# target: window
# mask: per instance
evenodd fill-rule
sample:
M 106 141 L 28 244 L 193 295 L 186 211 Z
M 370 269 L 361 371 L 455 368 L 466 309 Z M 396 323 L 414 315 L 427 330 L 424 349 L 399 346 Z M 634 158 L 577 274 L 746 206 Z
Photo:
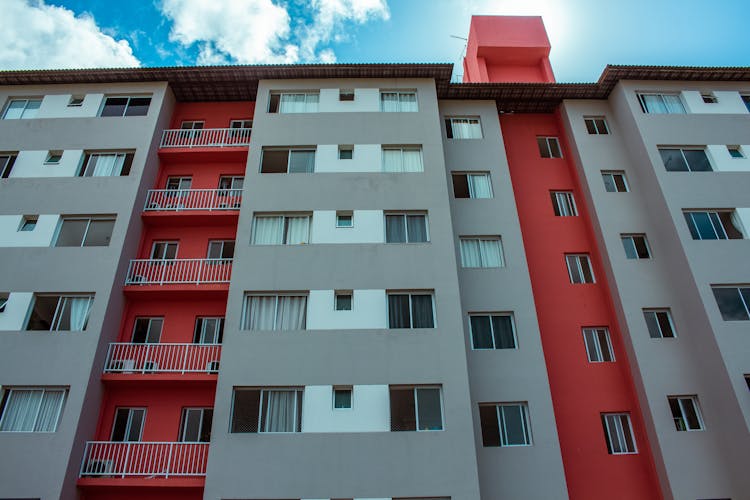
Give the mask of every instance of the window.
M 713 171 L 711 164 L 704 149 L 690 148 L 659 148 L 659 152 L 661 156 L 664 165 L 667 171 L 689 171 L 693 172 L 700 171 Z
M 115 222 L 115 218 L 103 216 L 101 217 L 64 217 L 60 226 L 54 246 L 60 247 L 109 246 Z
M 171 191 L 175 191 L 190 190 L 192 185 L 192 177 L 168 177 L 166 184 L 165 189 Z M 176 195 L 179 193 L 168 193 L 171 195 Z
M 235 388 L 234 392 L 230 433 L 244 433 L 301 432 L 303 388 L 294 388 L 277 388 L 271 389 L 249 388 Z
M 434 328 L 435 322 L 433 308 L 433 298 L 431 293 L 414 293 L 388 292 L 388 301 L 387 305 L 388 313 L 389 328 L 395 329 L 428 328 Z
M 537 142 L 540 154 L 542 158 L 562 158 L 562 154 L 559 143 L 558 138 L 554 137 L 537 137 Z
M 749 113 L 750 111 L 750 95 L 741 95 L 741 98 L 745 105 Z
M 67 107 L 81 107 L 84 101 L 85 96 L 79 95 L 72 95 L 68 102 Z
M 210 259 L 232 259 L 234 254 L 235 244 L 235 240 L 214 240 L 209 242 L 207 258 Z
M 333 387 L 333 409 L 352 409 L 352 400 L 353 390 L 351 386 L 347 387 Z
M 350 101 L 354 101 L 355 99 L 355 93 L 353 89 L 340 89 L 339 92 L 339 101 L 345 102 Z
M 718 103 L 718 99 L 717 98 L 713 93 L 709 92 L 702 92 L 701 95 L 702 101 L 707 104 L 713 104 Z
M 455 198 L 492 198 L 493 196 L 489 173 L 452 173 L 453 189 Z
M 584 119 L 585 125 L 587 130 L 590 135 L 604 135 L 609 134 L 608 126 L 605 117 L 585 117 Z
M 423 165 L 421 147 L 417 146 L 382 146 L 382 167 L 384 172 L 393 172 L 397 173 L 414 172 L 421 172 L 424 170 Z
M 390 401 L 391 431 L 430 431 L 443 430 L 441 392 L 441 387 L 405 386 L 390 386 Z
M 230 143 L 237 143 L 249 141 L 251 135 L 253 120 L 249 119 L 239 119 L 237 120 L 231 120 L 229 126 L 231 130 L 227 134 Z
M 40 98 L 35 99 L 31 98 L 29 99 L 11 99 L 6 107 L 3 115 L 3 119 L 28 119 L 35 118 L 42 101 Z
M 251 243 L 255 245 L 296 245 L 309 243 L 310 227 L 311 215 L 280 215 L 276 216 L 268 215 L 257 215 L 254 217 Z
M 213 413 L 213 408 L 184 408 L 182 412 L 179 436 L 179 442 L 210 442 Z
M 59 422 L 67 391 L 63 388 L 5 388 L 0 405 L 0 432 L 55 432 Z
M 531 446 L 531 438 L 527 403 L 505 403 L 501 404 L 480 404 L 479 407 L 483 446 L 490 447 Z
M 704 430 L 704 426 L 698 403 L 697 396 L 669 396 L 668 401 L 675 425 L 677 431 L 697 431 Z
M 426 214 L 402 213 L 385 213 L 386 243 L 421 243 L 429 241 L 427 218 Z
M 152 344 L 159 343 L 163 326 L 164 317 L 137 317 L 135 320 L 132 338 L 131 342 L 135 344 Z
M 745 157 L 745 156 L 740 145 L 728 145 L 727 148 L 729 154 L 731 158 L 736 159 L 740 159 Z
M 452 139 L 480 139 L 483 137 L 481 123 L 479 117 L 451 117 L 445 119 L 447 138 Z
M 750 286 L 712 286 L 712 290 L 723 319 L 726 321 L 745 321 L 750 320 Z
M 418 111 L 417 98 L 416 91 L 381 91 L 380 95 L 382 112 L 414 112 Z
M 346 291 L 335 291 L 335 311 L 348 311 L 352 310 L 352 306 L 353 292 L 350 290 Z
M 643 312 L 650 338 L 674 338 L 676 335 L 671 313 L 669 309 L 644 309 Z
M 336 228 L 349 228 L 353 227 L 353 212 L 346 212 L 340 211 L 336 213 Z
M 500 236 L 491 236 L 487 237 L 460 237 L 461 266 L 465 268 L 494 268 L 505 267 L 504 258 Z
M 629 190 L 624 172 L 611 171 L 613 172 L 602 172 L 602 176 L 606 192 L 628 192 Z
M 94 296 L 93 295 L 35 295 L 25 330 L 36 331 L 81 331 L 85 330 Z
M 180 127 L 181 130 L 202 130 L 204 127 L 204 122 L 202 121 L 182 121 Z
M 645 235 L 621 235 L 621 240 L 623 244 L 626 256 L 629 259 L 650 259 L 650 250 Z
M 63 155 L 63 151 L 59 150 L 49 150 L 44 162 L 46 164 L 59 164 L 61 160 Z
M 686 110 L 678 94 L 643 93 L 638 95 L 642 110 L 646 113 L 653 114 L 685 114 Z
M 196 320 L 193 341 L 194 344 L 221 344 L 223 340 L 224 321 L 225 321 L 224 317 L 198 317 Z
M 338 151 L 338 156 L 339 160 L 349 160 L 353 159 L 353 148 L 352 144 L 347 146 L 339 146 Z
M 0 178 L 4 179 L 9 177 L 16 159 L 16 153 L 0 153 Z
M 36 227 L 38 220 L 38 215 L 26 215 L 22 217 L 22 219 L 18 231 L 24 232 L 28 232 L 33 231 Z
M 516 345 L 514 324 L 512 314 L 496 313 L 498 314 L 470 314 L 469 318 L 470 322 L 470 330 L 472 341 L 472 348 L 476 350 L 489 349 L 515 349 Z
M 614 362 L 615 358 L 608 329 L 606 328 L 582 328 L 583 335 L 587 354 L 589 362 Z
M 575 284 L 590 283 L 594 283 L 595 281 L 590 261 L 589 256 L 584 254 L 578 255 L 566 255 L 565 257 L 568 269 L 568 272 L 571 283 Z
M 156 241 L 158 242 L 153 242 L 151 255 L 150 258 L 154 260 L 171 260 L 176 259 L 178 248 L 178 242 L 174 242 L 166 241 L 162 242 Z
M 637 453 L 637 449 L 632 430 L 629 413 L 603 413 L 601 416 L 608 452 L 610 454 L 630 454 Z
M 117 408 L 112 428 L 111 441 L 120 442 L 140 442 L 143 428 L 145 422 L 146 408 Z
M 550 193 L 552 201 L 555 216 L 578 216 L 577 210 L 572 192 L 566 191 L 553 191 Z
M 314 148 L 303 149 L 277 148 L 264 148 L 262 152 L 261 165 L 261 173 L 310 173 L 314 172 L 316 152 Z
M 0 313 L 1 313 L 5 312 L 6 308 L 9 298 L 9 293 L 5 292 L 0 292 Z
M 318 112 L 319 98 L 319 92 L 299 92 L 295 93 L 289 92 L 272 92 L 270 96 L 268 113 L 311 113 Z
M 244 181 L 244 177 L 240 176 L 221 176 L 219 180 L 218 187 L 219 190 L 239 190 L 243 189 Z M 224 197 L 230 193 L 220 192 L 219 195 Z
M 146 116 L 151 102 L 151 97 L 133 96 L 125 96 L 121 97 L 106 97 L 100 116 L 104 117 L 141 116 Z
M 307 295 L 255 295 L 245 294 L 242 326 L 243 330 L 304 330 L 306 326 Z
M 684 216 L 688 225 L 693 240 L 739 239 L 744 239 L 744 229 L 742 223 L 734 210 L 724 210 L 722 211 L 688 211 L 684 212 Z
M 125 176 L 129 174 L 132 165 L 134 153 L 124 152 L 103 152 L 99 153 L 89 152 L 84 155 L 84 160 L 78 176 Z

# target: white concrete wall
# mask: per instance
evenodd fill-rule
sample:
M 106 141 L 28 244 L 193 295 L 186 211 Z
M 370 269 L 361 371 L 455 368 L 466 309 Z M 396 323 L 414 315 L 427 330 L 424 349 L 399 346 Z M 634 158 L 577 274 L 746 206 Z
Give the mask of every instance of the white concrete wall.
M 334 302 L 335 290 L 311 290 L 308 297 L 306 326 L 306 330 L 332 330 L 383 329 L 387 328 L 387 300 L 385 290 L 353 290 L 352 307 L 351 311 L 336 311 Z
M 54 236 L 60 217 L 59 215 L 39 215 L 36 226 L 32 231 L 18 231 L 24 215 L 0 215 L 0 247 L 49 247 Z M 28 215 L 37 215 L 35 214 L 25 214 Z
M 302 432 L 390 432 L 390 424 L 389 387 L 385 385 L 357 385 L 352 388 L 352 409 L 334 409 L 333 404 L 333 386 L 329 385 L 321 386 L 306 386 L 304 390 L 302 418 Z
M 362 243 L 385 243 L 384 215 L 382 210 L 352 210 L 352 227 L 336 228 L 336 211 L 332 210 L 314 211 L 311 227 L 311 243 L 345 244 Z M 343 211 L 347 207 L 342 207 Z
M 736 208 L 736 212 L 739 219 L 742 224 L 742 228 L 745 239 L 750 239 L 750 208 Z
M 75 176 L 80 166 L 83 154 L 83 150 L 65 150 L 59 163 L 57 164 L 44 164 L 49 151 L 23 151 L 19 152 L 10 175 L 11 178 L 28 178 L 51 177 L 71 177 Z
M 377 172 L 382 172 L 382 152 L 380 144 L 364 144 L 360 145 L 353 145 L 353 159 L 341 160 L 338 157 L 339 145 L 318 145 L 316 154 L 315 173 L 331 172 L 338 173 Z
M 319 112 L 376 112 L 380 110 L 380 91 L 376 88 L 354 89 L 355 98 L 354 101 L 339 101 L 339 88 L 334 89 L 320 89 Z
M 704 103 L 700 91 L 682 91 L 682 98 L 688 113 L 703 114 L 746 114 L 747 110 L 738 91 L 713 91 L 706 89 L 707 92 L 711 92 L 717 99 L 717 103 Z
M 730 156 L 726 145 L 708 145 L 706 148 L 712 164 L 713 168 L 718 171 L 730 171 L 734 172 L 741 171 L 750 171 L 750 145 L 740 145 L 742 151 L 745 156 L 744 158 L 734 158 Z
M 30 292 L 15 292 L 9 294 L 8 301 L 4 312 L 0 313 L 0 331 L 17 331 L 22 329 L 34 294 Z M 9 291 L 0 289 L 1 292 L 7 292 Z
M 45 95 L 37 114 L 36 118 L 63 118 L 86 117 L 97 117 L 104 95 L 105 94 L 85 94 L 82 106 L 67 107 L 73 94 L 60 94 L 58 95 Z

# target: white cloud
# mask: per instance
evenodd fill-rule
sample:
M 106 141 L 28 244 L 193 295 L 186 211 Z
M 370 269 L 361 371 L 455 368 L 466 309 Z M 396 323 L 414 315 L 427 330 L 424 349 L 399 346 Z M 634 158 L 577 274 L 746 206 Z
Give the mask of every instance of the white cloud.
M 73 11 L 65 8 L 47 5 L 42 1 L 20 0 L 2 0 L 3 40 L 0 44 L 0 68 L 4 70 L 29 69 L 112 67 L 139 66 L 140 62 L 133 54 L 130 44 L 125 40 L 118 40 L 102 31 L 97 25 L 93 17 L 87 14 L 75 15 Z
M 253 64 L 262 63 L 335 62 L 336 56 L 332 49 L 319 46 L 345 39 L 344 24 L 350 22 L 362 24 L 374 19 L 387 20 L 390 16 L 386 0 L 311 0 L 306 10 L 310 20 L 296 19 L 294 29 L 288 9 L 269 0 L 162 0 L 160 7 L 163 14 L 173 22 L 169 39 L 186 47 L 196 44 L 199 50 L 197 64 L 221 64 L 230 63 Z M 304 7 L 307 2 L 300 2 L 300 7 Z

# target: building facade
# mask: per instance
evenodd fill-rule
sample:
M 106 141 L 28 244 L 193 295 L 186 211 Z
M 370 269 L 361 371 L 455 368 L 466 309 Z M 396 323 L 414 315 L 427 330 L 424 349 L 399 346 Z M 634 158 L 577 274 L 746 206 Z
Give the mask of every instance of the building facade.
M 540 18 L 473 17 L 461 83 L 451 83 L 451 64 L 245 66 L 0 72 L 0 450 L 0 499 L 130 499 L 466 500 L 507 498 L 744 499 L 750 490 L 745 464 L 750 463 L 750 267 L 744 265 L 750 242 L 750 68 L 607 67 L 597 84 L 556 84 L 548 58 L 550 47 Z

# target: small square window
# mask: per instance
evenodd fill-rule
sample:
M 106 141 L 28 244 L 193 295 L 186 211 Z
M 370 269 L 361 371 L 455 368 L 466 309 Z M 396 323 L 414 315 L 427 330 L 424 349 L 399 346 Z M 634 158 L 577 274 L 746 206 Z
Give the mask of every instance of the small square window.
M 650 259 L 650 250 L 645 235 L 621 235 L 621 240 L 623 244 L 627 259 Z
M 339 160 L 351 160 L 353 157 L 353 146 L 339 146 Z
M 668 401 L 675 425 L 677 431 L 699 431 L 704 429 L 704 426 L 698 402 L 697 396 L 669 396 Z
M 333 403 L 334 409 L 352 409 L 352 394 L 353 392 L 352 387 L 333 387 Z
M 604 135 L 609 134 L 608 126 L 605 117 L 585 117 L 584 119 L 585 125 L 587 130 L 590 135 Z
M 337 212 L 336 217 L 336 228 L 349 228 L 353 227 L 353 214 L 350 212 Z
M 67 107 L 81 107 L 83 103 L 84 99 L 84 96 L 78 95 L 72 95 L 70 99 L 68 105 L 67 103 Z
M 709 92 L 703 92 L 705 93 L 701 93 L 701 97 L 704 103 L 711 104 L 719 103 L 718 102 L 718 100 L 714 94 Z
M 745 156 L 740 146 L 736 145 L 732 145 L 734 146 L 727 146 L 727 151 L 728 149 L 729 155 L 733 158 L 744 158 Z
M 668 309 L 644 309 L 643 312 L 650 338 L 675 338 L 675 329 L 670 310 Z
M 0 313 L 1 313 L 5 312 L 9 296 L 9 294 L 7 293 L 0 293 Z
M 339 101 L 354 101 L 355 99 L 355 95 L 354 90 L 350 89 L 340 89 L 339 92 Z
M 540 156 L 543 158 L 562 158 L 562 154 L 559 143 L 558 139 L 555 137 L 537 137 L 537 142 L 539 150 Z
M 19 231 L 29 232 L 34 230 L 37 224 L 38 216 L 34 215 L 32 216 L 28 215 L 23 217 L 22 221 L 19 227 Z
M 352 311 L 352 291 L 337 291 L 335 295 L 335 311 Z
M 611 171 L 611 172 L 602 171 L 602 176 L 606 192 L 629 192 L 628 186 L 624 172 Z
M 50 150 L 47 155 L 44 163 L 47 164 L 59 164 L 61 160 L 63 155 L 63 151 L 55 150 Z

